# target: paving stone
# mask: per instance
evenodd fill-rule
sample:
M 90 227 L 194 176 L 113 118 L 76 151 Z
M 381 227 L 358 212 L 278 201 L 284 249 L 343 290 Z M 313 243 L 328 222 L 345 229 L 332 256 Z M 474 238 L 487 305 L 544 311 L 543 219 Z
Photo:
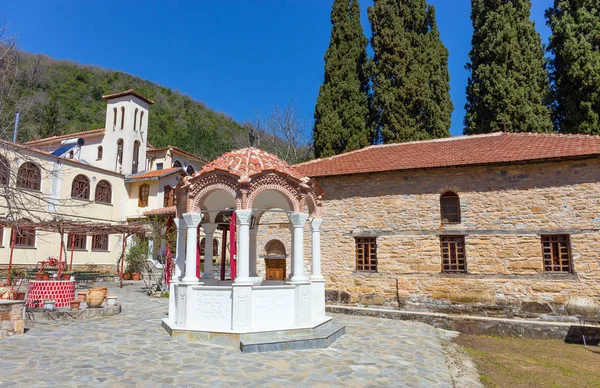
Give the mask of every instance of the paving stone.
M 234 349 L 207 344 L 200 344 L 172 339 L 161 326 L 161 319 L 167 315 L 168 300 L 148 297 L 141 292 L 142 283 L 129 283 L 121 290 L 116 283 L 104 283 L 123 305 L 121 315 L 72 321 L 26 322 L 27 334 L 2 339 L 0 350 L 0 386 L 42 386 L 57 385 L 62 387 L 93 386 L 138 386 L 142 387 L 173 386 L 185 387 L 202 386 L 226 387 L 245 386 L 288 386 L 292 387 L 381 386 L 451 387 L 452 383 L 437 329 L 421 323 L 391 320 L 379 318 L 331 314 L 335 322 L 346 326 L 346 334 L 326 349 L 319 349 L 245 354 Z

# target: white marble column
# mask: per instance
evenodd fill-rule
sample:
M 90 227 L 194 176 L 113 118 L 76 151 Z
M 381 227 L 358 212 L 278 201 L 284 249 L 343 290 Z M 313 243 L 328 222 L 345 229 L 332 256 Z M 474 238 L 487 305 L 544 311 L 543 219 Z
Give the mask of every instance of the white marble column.
M 186 229 L 185 220 L 182 218 L 175 218 L 174 222 L 177 228 L 176 242 L 175 265 L 175 269 L 172 276 L 172 281 L 176 281 L 180 280 L 183 276 L 185 272 L 184 266 L 185 264 L 185 249 Z
M 305 282 L 309 280 L 304 274 L 304 241 L 303 243 L 304 225 L 308 217 L 308 214 L 302 213 L 294 213 L 289 215 L 290 222 L 292 223 L 293 229 L 292 239 L 293 253 L 293 275 L 290 282 Z
M 320 239 L 321 227 L 323 219 L 318 218 L 314 218 L 310 221 L 312 233 L 312 269 L 311 273 L 310 280 L 323 280 L 323 277 L 321 273 L 321 258 Z
M 290 272 L 288 278 L 289 279 L 291 279 L 294 275 L 294 237 L 293 239 L 294 231 L 294 227 L 292 223 L 290 221 L 289 228 L 291 239 L 290 246 L 291 248 L 289 252 L 290 264 Z
M 202 227 L 205 233 L 205 243 L 204 266 L 204 270 L 202 274 L 202 279 L 214 279 L 213 268 L 213 239 L 214 233 L 217 228 L 218 224 L 203 224 Z
M 238 259 L 237 276 L 234 283 L 251 283 L 251 280 L 249 276 L 249 263 L 250 241 L 249 231 L 250 229 L 250 223 L 252 214 L 252 210 L 236 210 L 236 214 L 239 222 L 238 247 L 237 255 Z
M 250 236 L 249 245 L 249 277 L 258 277 L 256 270 L 257 270 L 257 240 L 258 228 L 256 225 L 255 228 L 249 230 L 249 238 Z
M 196 276 L 196 261 L 197 239 L 197 228 L 200 223 L 203 216 L 201 213 L 191 213 L 184 213 L 183 217 L 185 221 L 187 230 L 187 234 L 185 270 L 185 275 L 181 282 L 188 283 L 194 283 L 200 281 Z

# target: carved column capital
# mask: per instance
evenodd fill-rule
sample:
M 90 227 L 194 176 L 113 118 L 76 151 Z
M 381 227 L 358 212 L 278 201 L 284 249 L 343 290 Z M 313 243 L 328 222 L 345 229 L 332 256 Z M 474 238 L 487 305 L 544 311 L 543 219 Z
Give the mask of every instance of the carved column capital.
M 252 214 L 252 210 L 236 210 L 236 215 L 241 225 L 249 225 L 250 223 L 251 218 Z
M 288 215 L 290 221 L 294 228 L 303 228 L 308 218 L 309 214 L 303 213 L 293 213 Z
M 317 232 L 319 232 L 322 224 L 323 223 L 323 219 L 319 218 L 314 218 L 310 220 L 310 222 L 312 231 Z
M 201 221 L 203 216 L 201 213 L 190 212 L 188 213 L 184 213 L 183 215 L 187 228 L 197 228 Z

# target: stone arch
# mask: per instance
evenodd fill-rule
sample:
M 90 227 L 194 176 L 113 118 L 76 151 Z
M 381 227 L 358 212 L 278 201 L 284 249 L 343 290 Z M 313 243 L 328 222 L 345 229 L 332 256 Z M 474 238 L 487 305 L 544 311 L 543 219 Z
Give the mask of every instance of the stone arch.
M 276 237 L 273 237 L 265 244 L 264 249 L 265 253 L 265 257 L 273 257 L 277 256 L 285 259 L 287 253 L 285 243 L 280 239 Z
M 309 213 L 309 217 L 320 217 L 320 207 L 313 193 L 311 192 L 306 195 L 305 200 L 305 213 Z
M 213 209 L 206 209 L 204 206 L 204 202 L 208 196 L 212 193 L 216 191 L 224 191 L 231 195 L 236 204 L 236 208 L 240 209 L 242 204 L 241 199 L 234 187 L 224 182 L 216 182 L 218 183 L 213 183 L 201 188 L 199 192 L 193 198 L 191 206 L 187 210 L 190 212 L 200 212 L 203 207 L 206 210 L 215 210 Z
M 296 194 L 297 190 L 291 186 L 287 180 L 276 174 L 273 173 L 265 175 L 258 178 L 252 186 L 250 192 L 247 203 L 247 208 L 251 209 L 254 202 L 258 195 L 269 190 L 276 191 L 282 194 L 283 196 L 288 202 L 292 211 L 296 213 L 300 212 L 300 203 Z

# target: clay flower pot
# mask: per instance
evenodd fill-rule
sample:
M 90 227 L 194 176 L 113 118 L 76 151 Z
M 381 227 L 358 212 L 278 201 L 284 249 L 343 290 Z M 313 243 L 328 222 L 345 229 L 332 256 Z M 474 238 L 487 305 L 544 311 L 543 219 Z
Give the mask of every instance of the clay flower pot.
M 131 276 L 132 276 L 132 280 L 137 281 L 141 280 L 140 279 L 141 274 L 139 273 L 132 273 Z
M 131 274 L 129 273 L 123 273 L 122 276 L 123 280 L 130 280 L 131 278 Z
M 25 298 L 25 292 L 16 292 L 15 300 L 24 300 Z
M 103 290 L 99 288 L 93 288 L 88 291 L 85 301 L 89 308 L 97 308 L 101 307 L 103 302 L 104 302 L 104 297 L 105 295 Z
M 43 280 L 44 274 L 45 273 L 39 272 L 37 273 L 35 273 L 35 279 L 36 281 Z
M 88 292 L 78 292 L 77 294 L 79 302 L 80 301 L 85 301 L 87 293 Z
M 79 300 L 72 300 L 71 299 L 70 304 L 72 310 L 76 310 L 79 309 L 81 301 Z
M 71 278 L 71 274 L 69 273 L 63 273 L 62 275 L 62 279 L 60 280 L 70 280 Z
M 43 280 L 48 280 L 50 279 L 49 274 L 45 273 L 43 275 Z

